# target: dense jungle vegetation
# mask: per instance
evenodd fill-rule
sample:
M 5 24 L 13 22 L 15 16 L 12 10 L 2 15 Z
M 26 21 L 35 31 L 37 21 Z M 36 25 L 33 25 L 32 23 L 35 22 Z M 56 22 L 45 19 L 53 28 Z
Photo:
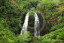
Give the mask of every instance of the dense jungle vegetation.
M 64 0 L 0 0 L 0 43 L 64 43 Z M 26 33 L 22 35 L 21 36 L 19 31 L 21 30 L 21 29 L 19 25 L 19 17 L 23 17 L 20 15 L 25 14 L 30 11 L 31 11 L 35 12 L 35 11 L 42 14 L 43 15 L 44 15 L 46 22 L 45 29 L 46 27 L 46 29 L 43 36 L 39 37 L 35 37 L 30 35 L 26 35 L 27 33 Z M 23 22 L 21 19 L 21 26 Z M 27 38 L 22 38 L 24 37 L 29 37 Z M 31 32 L 27 32 L 29 33 Z

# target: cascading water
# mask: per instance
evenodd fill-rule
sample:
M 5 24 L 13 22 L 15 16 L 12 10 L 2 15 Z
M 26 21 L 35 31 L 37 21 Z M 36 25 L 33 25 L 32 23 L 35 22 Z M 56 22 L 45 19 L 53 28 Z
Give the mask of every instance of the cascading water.
M 28 23 L 29 17 L 29 12 L 28 12 L 25 17 L 25 19 L 22 29 L 20 34 L 22 35 L 22 34 L 27 32 Z
M 39 26 L 39 19 L 37 13 L 34 14 L 35 19 L 34 24 L 34 36 L 36 37 L 40 37 Z M 29 17 L 29 13 L 27 13 L 25 17 L 25 19 L 22 29 L 20 34 L 22 35 L 22 34 L 27 32 L 28 25 Z
M 39 19 L 37 13 L 34 14 L 35 18 L 34 27 L 34 36 L 36 37 L 40 37 L 40 32 L 38 31 L 39 29 Z

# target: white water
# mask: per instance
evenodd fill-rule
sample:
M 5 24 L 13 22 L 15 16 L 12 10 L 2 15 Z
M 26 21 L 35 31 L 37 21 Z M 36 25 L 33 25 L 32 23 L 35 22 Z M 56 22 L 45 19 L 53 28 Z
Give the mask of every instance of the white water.
M 25 19 L 22 29 L 20 34 L 22 35 L 23 34 L 27 32 L 28 23 L 29 17 L 29 13 L 27 13 L 25 17 Z
M 39 19 L 37 13 L 34 14 L 35 19 L 34 24 L 34 36 L 36 37 L 40 37 L 40 32 L 38 31 L 39 29 Z M 22 29 L 20 34 L 22 35 L 22 34 L 27 32 L 28 24 L 29 17 L 29 13 L 27 13 L 25 17 L 25 19 Z
M 37 13 L 34 14 L 35 18 L 34 29 L 34 36 L 36 37 L 40 37 L 40 32 L 38 31 L 39 29 L 39 19 Z

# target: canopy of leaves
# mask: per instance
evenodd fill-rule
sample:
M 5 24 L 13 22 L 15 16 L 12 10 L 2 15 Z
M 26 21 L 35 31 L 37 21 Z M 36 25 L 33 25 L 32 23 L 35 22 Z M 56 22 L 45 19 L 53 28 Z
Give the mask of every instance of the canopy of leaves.
M 64 0 L 0 0 L 0 43 L 63 43 L 64 41 L 63 42 L 64 38 Z M 26 12 L 30 12 L 30 14 L 34 14 L 34 12 L 37 12 L 42 14 L 43 16 L 44 14 L 45 19 L 47 24 L 44 26 L 48 26 L 46 27 L 48 32 L 47 33 L 46 35 L 45 33 L 44 31 L 44 33 L 45 35 L 44 35 L 40 37 L 33 37 L 35 36 L 32 37 L 29 32 L 25 33 L 24 35 L 20 35 L 20 31 L 21 29 L 19 25 L 19 23 L 22 25 L 23 25 L 23 20 L 21 19 L 21 24 L 19 21 L 19 18 L 22 18 L 24 17 L 21 15 L 28 13 Z

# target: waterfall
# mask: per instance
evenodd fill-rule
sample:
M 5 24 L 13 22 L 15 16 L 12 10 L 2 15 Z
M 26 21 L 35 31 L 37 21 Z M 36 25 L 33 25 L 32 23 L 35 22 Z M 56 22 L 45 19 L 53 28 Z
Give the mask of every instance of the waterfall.
M 36 37 L 40 37 L 39 26 L 39 19 L 37 13 L 34 14 L 35 19 L 34 24 L 34 36 Z M 22 35 L 22 34 L 27 32 L 28 24 L 29 17 L 29 13 L 27 13 L 25 17 L 25 19 L 22 29 L 20 34 Z
M 35 18 L 34 27 L 34 36 L 36 37 L 40 37 L 39 26 L 39 19 L 37 13 L 34 14 Z
M 29 17 L 29 12 L 28 12 L 25 17 L 25 19 L 22 29 L 20 34 L 22 35 L 22 34 L 27 32 L 28 23 Z

